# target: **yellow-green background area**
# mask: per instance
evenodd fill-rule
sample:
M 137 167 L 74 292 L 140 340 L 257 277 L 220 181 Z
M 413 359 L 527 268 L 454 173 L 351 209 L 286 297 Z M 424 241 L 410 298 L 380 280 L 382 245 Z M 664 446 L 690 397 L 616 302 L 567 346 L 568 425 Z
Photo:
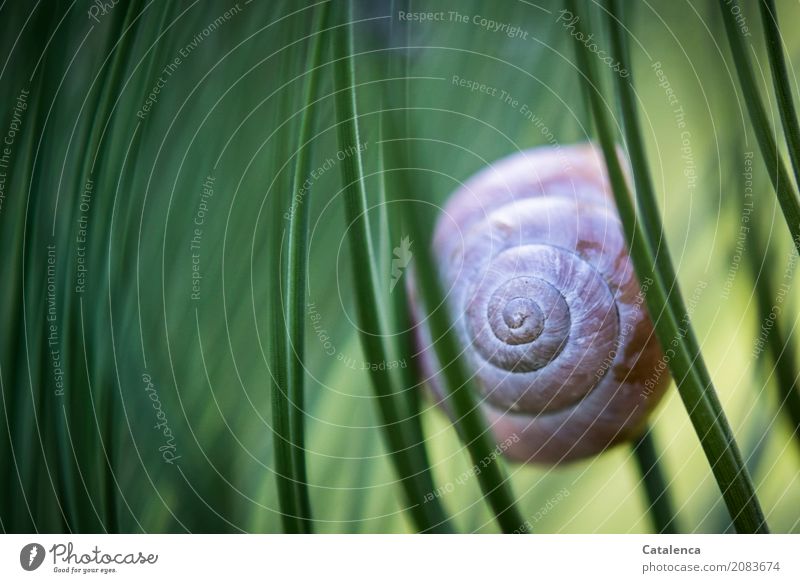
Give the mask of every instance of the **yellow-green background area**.
M 272 318 L 266 299 L 278 282 L 263 260 L 273 221 L 274 177 L 292 171 L 296 143 L 272 132 L 286 119 L 296 124 L 302 111 L 311 17 L 301 2 L 240 1 L 238 9 L 206 36 L 201 32 L 234 4 L 203 0 L 144 4 L 138 23 L 121 38 L 118 30 L 127 2 L 92 21 L 87 14 L 90 2 L 5 3 L 0 11 L 1 127 L 5 136 L 20 89 L 31 91 L 21 130 L 14 139 L 0 221 L 0 373 L 4 401 L 1 433 L 3 530 L 66 531 L 63 489 L 72 486 L 84 519 L 68 528 L 133 532 L 280 531 L 274 478 L 265 338 Z M 634 74 L 653 177 L 685 298 L 700 293 L 692 319 L 725 410 L 750 468 L 770 526 L 775 532 L 800 531 L 800 450 L 779 407 L 770 360 L 752 357 L 760 326 L 747 257 L 735 254 L 745 196 L 746 152 L 753 152 L 753 219 L 763 227 L 776 254 L 760 275 L 780 286 L 792 247 L 740 98 L 717 3 L 660 0 L 636 6 L 631 22 Z M 530 146 L 579 142 L 591 135 L 568 32 L 558 20 L 559 2 L 488 2 L 441 0 L 413 9 L 467 15 L 468 22 L 399 23 L 388 2 L 360 2 L 356 11 L 356 76 L 369 204 L 379 205 L 379 149 L 381 100 L 404 85 L 389 77 L 389 48 L 409 40 L 409 138 L 416 166 L 413 199 L 439 204 L 461 182 L 488 163 Z M 368 376 L 340 359 L 361 365 L 338 163 L 320 174 L 301 204 L 311 204 L 309 295 L 331 344 L 326 348 L 307 318 L 307 460 L 315 527 L 319 532 L 407 532 L 413 529 L 387 456 Z M 623 445 L 597 457 L 558 468 L 509 465 L 520 508 L 537 532 L 649 532 L 651 527 L 630 446 Z M 651 420 L 683 531 L 720 532 L 730 525 L 719 491 L 674 386 Z M 473 477 L 459 480 L 472 464 L 445 417 L 425 400 L 423 422 L 440 498 L 460 531 L 494 532 L 497 528 Z M 329 50 L 325 52 L 312 165 L 316 168 L 337 154 Z M 47 247 L 56 245 L 55 299 L 66 395 L 58 398 L 47 340 Z M 75 293 L 81 196 L 90 172 L 94 185 L 88 217 L 86 290 Z M 200 300 L 192 300 L 193 230 L 207 175 L 214 175 L 199 247 Z M 507 92 L 537 115 L 546 132 L 498 98 L 454 85 L 453 75 Z M 756 3 L 747 2 L 745 13 L 766 95 L 772 95 Z M 777 2 L 791 65 L 800 57 L 794 26 L 800 14 L 796 2 Z M 178 464 L 165 463 L 159 449 L 165 443 L 153 405 L 154 392 L 174 437 Z M 509 38 L 472 22 L 475 15 L 520 26 L 528 38 Z M 793 285 L 779 317 L 786 330 L 797 325 L 797 285 Z M 685 115 L 681 128 L 652 63 L 658 61 Z M 161 75 L 165 82 L 144 120 L 136 116 Z M 84 144 L 106 124 L 96 166 Z M 609 45 L 596 7 L 589 25 L 600 47 Z M 388 286 L 392 241 L 377 246 Z M 69 486 L 60 482 L 65 468 L 79 469 L 82 480 Z M 116 481 L 101 479 L 107 454 Z M 126 53 L 112 73 L 113 47 Z M 168 77 L 162 69 L 177 57 L 181 62 Z M 420 204 L 418 212 L 435 212 L 435 207 Z

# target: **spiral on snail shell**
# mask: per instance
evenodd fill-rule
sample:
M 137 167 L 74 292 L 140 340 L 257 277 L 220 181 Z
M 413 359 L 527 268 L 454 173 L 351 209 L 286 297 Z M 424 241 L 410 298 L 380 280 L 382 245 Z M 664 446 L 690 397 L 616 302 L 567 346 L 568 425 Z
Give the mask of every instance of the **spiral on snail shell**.
M 471 178 L 451 196 L 437 224 L 433 240 L 434 250 L 448 294 L 447 303 L 481 397 L 481 404 L 497 440 L 511 459 L 552 464 L 593 455 L 616 443 L 635 437 L 667 387 L 668 375 L 655 373 L 662 353 L 643 299 L 642 289 L 633 269 L 600 153 L 591 143 L 564 147 L 544 147 L 518 153 L 491 165 Z M 421 368 L 436 398 L 447 408 L 443 380 L 424 320 L 416 326 Z

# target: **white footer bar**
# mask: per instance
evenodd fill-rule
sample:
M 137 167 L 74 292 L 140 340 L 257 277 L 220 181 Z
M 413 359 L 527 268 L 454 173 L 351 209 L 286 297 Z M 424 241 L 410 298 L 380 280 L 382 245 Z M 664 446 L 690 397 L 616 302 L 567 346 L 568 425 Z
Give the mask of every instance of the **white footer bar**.
M 576 580 L 650 581 L 691 580 L 704 581 L 765 582 L 800 581 L 800 535 L 688 535 L 666 536 L 642 535 L 540 535 L 518 536 L 484 535 L 413 536 L 393 535 L 191 535 L 0 535 L 0 581 L 93 581 L 134 582 L 179 581 L 186 577 L 201 577 L 200 581 L 218 580 L 228 583 L 243 581 L 279 581 L 372 582 L 484 581 L 488 582 Z

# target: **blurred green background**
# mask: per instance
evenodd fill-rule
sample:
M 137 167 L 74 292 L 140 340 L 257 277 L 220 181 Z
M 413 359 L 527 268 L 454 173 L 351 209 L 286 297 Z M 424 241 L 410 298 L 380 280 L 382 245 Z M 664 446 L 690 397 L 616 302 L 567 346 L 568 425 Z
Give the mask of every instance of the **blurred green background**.
M 2 384 L 0 518 L 3 531 L 280 532 L 272 459 L 268 368 L 264 340 L 272 315 L 264 307 L 278 280 L 263 258 L 273 222 L 276 177 L 291 173 L 297 144 L 285 134 L 299 122 L 312 26 L 310 2 L 170 2 L 5 2 L 0 5 L 0 129 L 5 139 L 15 126 L 0 213 L 0 380 Z M 717 3 L 659 0 L 636 7 L 630 32 L 634 71 L 652 170 L 674 259 L 686 298 L 698 294 L 693 320 L 715 383 L 753 477 L 770 526 L 775 532 L 800 531 L 800 448 L 780 410 L 771 362 L 755 349 L 761 326 L 752 287 L 757 276 L 788 287 L 779 318 L 787 331 L 797 326 L 798 301 L 793 269 L 796 260 L 739 96 Z M 414 10 L 445 13 L 444 21 L 403 23 L 389 2 L 364 2 L 356 10 L 356 75 L 369 202 L 379 206 L 380 111 L 387 95 L 403 88 L 389 73 L 389 53 L 400 51 L 409 59 L 409 133 L 415 176 L 413 198 L 428 202 L 418 212 L 433 212 L 455 187 L 487 163 L 524 148 L 584 141 L 592 135 L 574 66 L 572 41 L 559 21 L 560 2 L 415 1 Z M 312 166 L 321 169 L 301 204 L 311 204 L 307 349 L 307 460 L 314 517 L 319 532 L 405 532 L 413 530 L 382 440 L 380 424 L 360 353 L 340 189 L 330 50 L 325 52 Z M 514 491 L 537 532 L 650 532 L 647 506 L 629 446 L 621 446 L 592 459 L 556 468 L 510 465 Z M 651 420 L 683 531 L 718 532 L 728 529 L 728 516 L 679 396 L 673 388 Z M 497 531 L 474 478 L 456 483 L 472 464 L 444 415 L 425 400 L 423 422 L 437 485 L 448 491 L 440 498 L 462 532 Z M 519 100 L 519 108 L 453 83 L 454 76 L 495 87 Z M 746 5 L 758 67 L 767 66 L 754 2 Z M 519 26 L 526 38 L 512 38 L 482 25 L 476 16 Z M 800 19 L 797 2 L 777 2 L 785 31 Z M 800 39 L 786 35 L 789 64 L 796 70 Z M 752 270 L 746 253 L 758 249 L 760 272 Z M 388 271 L 394 241 L 379 249 Z M 761 225 L 761 242 L 741 228 Z M 599 45 L 605 42 L 603 26 L 592 24 Z M 768 263 L 760 246 L 768 245 L 774 255 Z M 467 23 L 451 19 L 450 11 L 467 16 Z M 23 112 L 18 96 L 29 91 Z M 750 178 L 754 196 L 744 196 Z

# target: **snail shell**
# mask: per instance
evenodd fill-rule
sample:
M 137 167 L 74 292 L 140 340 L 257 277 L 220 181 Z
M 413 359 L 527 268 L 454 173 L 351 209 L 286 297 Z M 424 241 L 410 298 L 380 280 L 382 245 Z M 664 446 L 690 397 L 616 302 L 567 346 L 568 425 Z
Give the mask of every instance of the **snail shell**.
M 601 156 L 593 145 L 537 148 L 508 157 L 479 172 L 453 194 L 437 224 L 433 246 L 448 294 L 447 301 L 467 361 L 482 396 L 481 403 L 497 441 L 507 447 L 503 452 L 513 460 L 555 463 L 593 455 L 614 444 L 636 436 L 668 385 L 668 375 L 655 373 L 662 354 L 631 262 Z M 431 346 L 430 333 L 416 311 L 421 368 L 439 402 L 447 409 L 441 370 Z

